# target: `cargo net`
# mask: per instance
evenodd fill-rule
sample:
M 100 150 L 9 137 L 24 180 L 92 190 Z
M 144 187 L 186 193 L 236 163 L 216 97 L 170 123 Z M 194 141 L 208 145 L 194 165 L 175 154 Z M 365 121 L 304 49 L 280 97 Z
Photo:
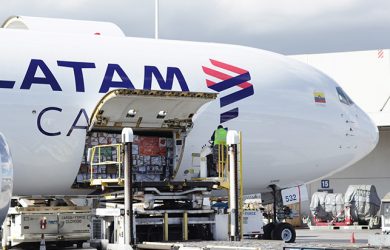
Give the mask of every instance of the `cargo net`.
M 171 177 L 173 172 L 174 147 L 173 138 L 156 136 L 146 136 L 134 135 L 134 141 L 132 145 L 133 167 L 133 181 L 160 181 Z M 107 164 L 95 166 L 91 169 L 87 160 L 88 148 L 100 145 L 121 144 L 121 134 L 117 134 L 102 132 L 93 132 L 86 139 L 85 149 L 78 175 L 73 186 L 76 187 L 88 183 L 92 176 L 93 179 L 112 179 L 123 178 L 123 165 L 118 168 L 118 164 Z M 96 159 L 97 154 L 94 155 L 94 162 L 120 162 L 121 159 L 118 160 L 118 147 L 103 147 L 99 155 L 100 159 Z
M 313 194 L 310 205 L 310 209 L 317 222 L 321 221 L 324 222 L 341 222 L 349 218 L 354 222 L 359 222 L 359 224 L 368 224 L 376 216 L 380 208 L 380 201 L 374 185 L 350 185 L 347 190 L 344 196 L 340 193 L 335 193 L 317 192 Z
M 340 221 L 344 219 L 344 199 L 343 194 L 339 193 L 316 192 L 312 196 L 310 207 L 313 216 L 318 220 L 326 222 L 333 221 L 333 220 Z
M 380 208 L 381 201 L 377 193 L 376 189 L 374 185 L 350 185 L 347 190 L 345 196 L 345 206 L 351 206 L 351 216 L 354 221 L 365 222 L 369 222 L 378 212 Z

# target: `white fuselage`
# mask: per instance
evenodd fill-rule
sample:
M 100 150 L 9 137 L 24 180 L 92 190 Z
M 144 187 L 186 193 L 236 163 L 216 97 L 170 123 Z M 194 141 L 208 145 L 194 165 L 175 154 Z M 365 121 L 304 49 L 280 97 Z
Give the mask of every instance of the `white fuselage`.
M 115 88 L 146 88 L 151 79 L 151 89 L 170 89 L 178 91 L 185 90 L 201 92 L 215 92 L 206 85 L 206 79 L 217 82 L 222 80 L 206 74 L 204 67 L 219 71 L 233 77 L 238 75 L 235 69 L 226 69 L 213 65 L 211 60 L 216 60 L 246 70 L 250 75 L 249 85 L 253 85 L 253 91 L 241 99 L 233 94 L 243 89 L 237 86 L 220 91 L 218 99 L 200 109 L 194 118 L 194 127 L 186 139 L 185 152 L 177 178 L 182 180 L 184 171 L 191 166 L 191 153 L 200 151 L 202 145 L 206 144 L 214 130 L 220 123 L 221 113 L 238 108 L 238 116 L 223 123 L 226 128 L 243 131 L 244 190 L 248 193 L 262 191 L 271 184 L 286 187 L 304 183 L 332 173 L 349 166 L 369 153 L 376 145 L 378 138 L 376 127 L 362 110 L 354 104 L 341 103 L 333 80 L 311 67 L 280 55 L 252 48 L 228 45 L 101 36 L 62 34 L 0 29 L 0 113 L 2 117 L 0 131 L 6 137 L 12 154 L 14 166 L 14 194 L 67 194 L 72 192 L 70 188 L 78 171 L 84 150 L 86 130 L 79 127 L 86 126 L 93 110 L 104 93 Z M 172 87 L 157 82 L 156 68 L 167 83 L 167 74 L 173 77 Z M 323 93 L 326 103 L 315 99 L 316 93 Z M 222 102 L 229 100 L 221 106 L 221 98 L 229 95 Z M 81 64 L 84 68 L 77 71 Z
M 368 113 L 378 127 L 385 127 L 390 125 L 389 104 L 390 82 L 390 62 L 389 58 L 390 54 L 390 49 L 381 49 L 380 50 L 354 51 L 317 54 L 295 55 L 289 57 L 302 61 L 324 72 L 342 84 L 344 90 L 348 92 L 365 112 Z

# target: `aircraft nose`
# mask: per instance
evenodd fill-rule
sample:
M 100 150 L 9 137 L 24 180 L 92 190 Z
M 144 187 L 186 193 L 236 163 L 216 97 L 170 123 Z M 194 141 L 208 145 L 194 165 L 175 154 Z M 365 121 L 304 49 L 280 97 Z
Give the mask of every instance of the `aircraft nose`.
M 378 144 L 379 138 L 379 133 L 378 128 L 371 118 L 364 112 L 363 111 L 359 109 L 358 115 L 359 125 L 359 132 L 361 140 L 361 147 L 365 150 L 367 154 L 373 150 L 376 146 Z
M 379 139 L 379 134 L 378 127 L 374 123 L 372 120 L 370 123 L 371 128 L 370 135 L 370 141 L 373 149 L 375 148 L 378 143 Z

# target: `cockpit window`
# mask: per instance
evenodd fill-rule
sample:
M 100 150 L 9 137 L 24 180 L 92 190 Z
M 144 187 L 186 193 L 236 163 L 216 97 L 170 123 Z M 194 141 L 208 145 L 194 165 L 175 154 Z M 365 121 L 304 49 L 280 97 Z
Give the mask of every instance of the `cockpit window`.
M 345 93 L 341 87 L 336 87 L 336 88 L 340 102 L 341 102 L 347 105 L 352 105 L 354 103 L 349 96 Z

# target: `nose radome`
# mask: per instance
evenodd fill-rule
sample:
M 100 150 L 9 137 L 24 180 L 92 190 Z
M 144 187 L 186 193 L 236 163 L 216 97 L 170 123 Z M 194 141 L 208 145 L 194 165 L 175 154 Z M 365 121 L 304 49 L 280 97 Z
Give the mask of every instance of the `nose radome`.
M 372 141 L 371 141 L 373 146 L 373 150 L 375 148 L 379 141 L 379 132 L 378 128 L 374 122 L 370 119 L 371 120 L 371 124 L 372 128 L 371 137 Z
M 379 133 L 378 128 L 374 122 L 365 112 L 361 110 L 360 118 L 361 126 L 361 133 L 362 141 L 361 143 L 363 147 L 367 150 L 366 154 L 368 154 L 375 148 L 378 143 L 379 139 Z

